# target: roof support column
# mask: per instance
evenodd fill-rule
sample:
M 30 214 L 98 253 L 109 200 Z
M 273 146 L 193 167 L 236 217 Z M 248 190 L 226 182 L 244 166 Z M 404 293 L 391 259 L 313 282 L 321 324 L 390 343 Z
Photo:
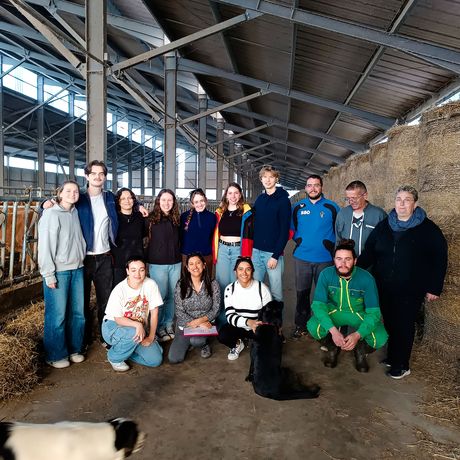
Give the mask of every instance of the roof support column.
M 0 193 L 2 194 L 4 193 L 3 188 L 5 185 L 5 177 L 4 154 L 4 144 L 3 121 L 3 78 L 0 78 Z M 3 71 L 3 57 L 0 53 L 0 75 Z
M 118 116 L 114 112 L 112 120 L 113 125 L 112 126 L 112 141 L 111 156 L 112 164 L 111 162 L 112 168 L 111 170 L 112 174 L 112 193 L 116 193 L 118 186 L 118 177 L 117 152 L 118 148 L 117 139 L 117 128 Z
M 235 164 L 233 161 L 229 161 L 228 166 L 228 171 L 229 177 L 228 179 L 229 183 L 234 182 L 235 168 Z M 230 142 L 229 145 L 229 156 L 231 156 L 233 155 L 235 150 L 235 146 L 234 142 Z
M 177 63 L 175 53 L 170 53 L 165 55 L 165 113 L 164 136 L 164 173 L 163 186 L 175 191 L 176 187 L 176 102 Z
M 198 134 L 199 138 L 198 147 L 198 186 L 206 192 L 206 138 L 207 122 L 207 118 L 208 117 L 204 116 L 199 119 L 198 126 Z M 198 96 L 199 112 L 203 112 L 207 110 L 208 102 L 206 94 L 199 94 Z
M 128 183 L 128 188 L 131 189 L 133 188 L 133 179 L 132 162 L 133 140 L 133 131 L 134 133 L 133 125 L 132 123 L 128 123 L 128 146 L 127 161 Z
M 217 161 L 216 188 L 216 198 L 222 196 L 223 186 L 223 167 L 224 157 L 223 159 L 224 153 L 223 145 L 224 135 L 224 129 L 225 123 L 223 118 L 219 118 L 217 122 L 217 127 L 216 140 L 221 142 L 217 146 L 217 156 L 216 163 Z
M 68 127 L 68 147 L 69 169 L 69 180 L 75 180 L 75 123 L 70 123 Z M 74 109 L 75 93 L 69 90 L 69 122 L 72 122 L 74 118 Z
M 37 102 L 40 106 L 37 110 L 37 163 L 38 167 L 37 176 L 37 186 L 43 190 L 45 189 L 45 170 L 44 166 L 45 158 L 44 146 L 45 148 L 44 139 L 44 103 L 43 105 L 44 97 L 44 77 L 40 75 L 37 78 Z
M 87 107 L 88 113 L 86 127 L 86 156 L 87 162 L 94 160 L 105 161 L 107 154 L 106 150 L 107 144 L 107 128 L 106 124 L 107 110 L 106 72 L 104 67 L 107 46 L 106 27 L 107 5 L 107 0 L 85 0 L 86 20 L 86 45 L 87 49 L 86 82 Z
M 140 194 L 143 195 L 145 194 L 145 160 L 146 150 L 145 141 L 146 143 L 145 136 L 145 129 L 142 129 L 141 134 L 141 143 L 142 145 L 141 150 L 140 171 Z

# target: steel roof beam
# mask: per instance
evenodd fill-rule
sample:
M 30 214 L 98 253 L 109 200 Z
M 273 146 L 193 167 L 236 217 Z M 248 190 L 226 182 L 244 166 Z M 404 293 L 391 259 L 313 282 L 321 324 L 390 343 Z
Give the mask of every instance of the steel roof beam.
M 444 63 L 452 63 L 460 66 L 460 52 L 444 47 L 430 43 L 398 35 L 360 24 L 337 19 L 300 9 L 273 3 L 265 0 L 214 0 L 218 2 L 231 5 L 246 9 L 250 9 L 258 12 L 267 14 L 300 24 L 333 32 L 402 51 L 437 60 L 441 66 Z
M 272 144 L 271 142 L 268 142 L 263 144 L 254 146 L 254 147 L 235 153 L 234 154 L 225 156 L 225 160 L 229 160 L 233 158 L 247 154 L 251 152 L 259 149 L 264 148 Z
M 243 136 L 251 134 L 257 132 L 266 128 L 270 126 L 269 124 L 265 124 L 256 127 L 249 130 L 247 130 L 236 135 L 229 136 L 224 139 L 210 144 L 211 146 L 215 146 L 234 140 Z
M 184 58 L 179 58 L 178 69 L 182 71 L 208 75 L 219 77 L 244 84 L 298 100 L 332 110 L 349 114 L 365 120 L 374 125 L 383 129 L 387 129 L 393 125 L 396 120 L 392 118 L 383 116 L 357 108 L 352 107 L 333 101 L 296 90 L 290 90 L 280 85 L 254 78 L 230 72 L 208 65 Z
M 146 52 L 113 65 L 111 69 L 113 73 L 126 69 L 136 65 L 180 48 L 194 42 L 236 26 L 237 25 L 256 18 L 262 15 L 262 13 L 248 11 L 235 17 L 209 27 L 155 49 Z

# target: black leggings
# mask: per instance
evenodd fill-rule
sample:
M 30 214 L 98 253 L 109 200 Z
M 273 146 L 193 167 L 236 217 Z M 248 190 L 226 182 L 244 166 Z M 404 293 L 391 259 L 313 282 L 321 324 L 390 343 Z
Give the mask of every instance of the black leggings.
M 254 334 L 252 330 L 248 331 L 246 329 L 235 327 L 227 323 L 219 329 L 219 333 L 218 338 L 219 342 L 225 345 L 230 348 L 235 348 L 237 341 L 244 338 L 252 339 L 254 338 Z

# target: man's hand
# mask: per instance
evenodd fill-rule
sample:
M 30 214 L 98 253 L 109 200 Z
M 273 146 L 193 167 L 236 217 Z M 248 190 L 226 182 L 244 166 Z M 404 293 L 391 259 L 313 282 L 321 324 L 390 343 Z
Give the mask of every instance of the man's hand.
M 138 209 L 140 213 L 141 213 L 143 217 L 148 217 L 149 213 L 146 208 L 142 205 L 141 206 L 140 204 Z
M 329 331 L 331 334 L 333 341 L 335 345 L 342 348 L 343 347 L 345 343 L 344 338 L 342 334 L 338 329 L 338 328 L 334 326 Z
M 53 201 L 52 199 L 50 200 L 46 200 L 42 205 L 43 210 L 50 208 L 56 203 L 54 199 Z
M 275 269 L 277 266 L 278 260 L 272 257 L 271 256 L 267 263 L 268 270 L 269 269 Z
M 435 294 L 427 293 L 426 294 L 425 299 L 430 302 L 431 301 L 433 301 L 439 299 L 439 296 L 433 295 Z
M 361 336 L 358 332 L 353 332 L 344 338 L 344 345 L 342 346 L 342 350 L 349 351 L 353 350 L 358 342 L 360 340 Z

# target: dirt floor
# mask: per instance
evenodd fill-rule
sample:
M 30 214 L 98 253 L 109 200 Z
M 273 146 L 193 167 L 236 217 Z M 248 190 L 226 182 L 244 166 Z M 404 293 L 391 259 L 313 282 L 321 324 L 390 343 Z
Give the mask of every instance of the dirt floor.
M 401 381 L 389 379 L 378 362 L 382 352 L 370 356 L 371 371 L 367 374 L 360 374 L 354 368 L 351 354 L 342 352 L 337 369 L 324 368 L 318 344 L 306 337 L 298 341 L 287 340 L 284 351 L 284 364 L 296 370 L 306 382 L 319 384 L 322 388 L 320 397 L 314 400 L 278 402 L 258 397 L 245 379 L 249 365 L 249 353 L 245 349 L 237 361 L 227 361 L 227 349 L 216 342 L 212 341 L 213 355 L 208 361 L 201 359 L 197 350 L 191 351 L 184 363 L 174 366 L 166 363 L 154 370 L 135 365 L 127 374 L 115 374 L 107 363 L 105 350 L 97 344 L 93 345 L 85 362 L 63 370 L 49 369 L 42 383 L 26 397 L 0 404 L 0 420 L 15 420 L 31 422 L 51 422 L 63 420 L 101 421 L 120 416 L 136 419 L 148 436 L 144 450 L 132 456 L 133 460 L 170 459 L 297 459 L 373 459 L 392 458 L 399 459 L 460 458 L 460 428 L 421 414 L 419 404 L 429 385 L 417 377 L 417 369 L 407 378 Z M 286 274 L 286 324 L 292 324 L 294 297 L 292 264 L 288 263 Z

